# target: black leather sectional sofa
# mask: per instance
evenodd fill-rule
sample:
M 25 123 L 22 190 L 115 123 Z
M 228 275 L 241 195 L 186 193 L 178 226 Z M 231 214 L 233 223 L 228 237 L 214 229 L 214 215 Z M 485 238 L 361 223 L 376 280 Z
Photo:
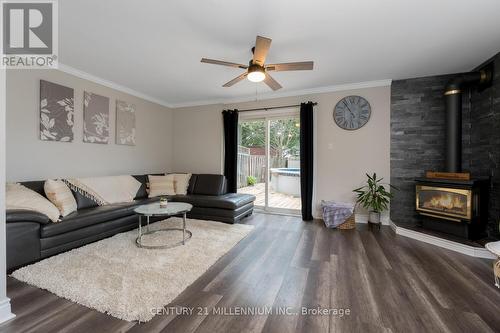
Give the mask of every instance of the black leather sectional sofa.
M 93 201 L 73 191 L 77 204 L 77 211 L 66 216 L 60 222 L 52 223 L 47 216 L 33 211 L 23 210 L 7 210 L 6 215 L 7 271 L 39 260 L 119 233 L 137 228 L 138 224 L 138 218 L 132 210 L 139 205 L 156 201 L 159 198 L 148 198 L 146 189 L 147 175 L 133 175 L 142 184 L 133 202 L 99 206 Z M 171 196 L 168 200 L 191 203 L 193 208 L 187 217 L 198 219 L 211 220 L 233 223 L 252 214 L 255 196 L 244 194 L 226 193 L 226 178 L 221 175 L 199 174 L 192 174 L 187 195 Z M 21 183 L 44 196 L 44 181 L 31 181 Z

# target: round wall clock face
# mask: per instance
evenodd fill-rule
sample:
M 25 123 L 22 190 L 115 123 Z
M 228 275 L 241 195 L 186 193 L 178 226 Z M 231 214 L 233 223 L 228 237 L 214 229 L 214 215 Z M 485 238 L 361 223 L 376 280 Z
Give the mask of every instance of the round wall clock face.
M 343 129 L 350 130 L 355 130 L 360 128 L 366 124 L 370 118 L 371 113 L 371 109 L 370 105 L 367 100 L 362 97 L 358 96 L 347 96 L 340 100 L 336 105 L 333 111 L 333 117 L 336 124 Z

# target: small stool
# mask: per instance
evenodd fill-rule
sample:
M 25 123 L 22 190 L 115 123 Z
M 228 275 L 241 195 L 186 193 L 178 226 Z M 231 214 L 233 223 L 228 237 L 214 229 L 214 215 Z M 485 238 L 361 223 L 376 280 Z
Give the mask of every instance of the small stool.
M 485 245 L 486 249 L 487 249 L 498 257 L 496 261 L 494 262 L 493 267 L 494 274 L 495 280 L 495 286 L 500 289 L 500 241 L 496 241 L 498 242 L 492 242 L 488 243 Z

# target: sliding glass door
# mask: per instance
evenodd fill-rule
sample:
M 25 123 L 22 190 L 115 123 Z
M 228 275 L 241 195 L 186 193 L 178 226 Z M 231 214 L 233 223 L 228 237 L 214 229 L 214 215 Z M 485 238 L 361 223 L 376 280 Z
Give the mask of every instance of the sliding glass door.
M 246 193 L 256 195 L 255 207 L 262 208 L 266 207 L 266 176 L 267 172 L 266 141 L 266 121 L 262 119 L 239 121 L 238 138 L 238 180 L 237 185 L 239 193 Z
M 300 124 L 297 110 L 272 115 L 257 113 L 246 115 L 240 115 L 239 132 L 238 163 L 238 192 L 252 194 L 257 197 L 255 204 L 257 208 L 268 211 L 286 213 L 299 214 L 301 209 L 300 190 Z

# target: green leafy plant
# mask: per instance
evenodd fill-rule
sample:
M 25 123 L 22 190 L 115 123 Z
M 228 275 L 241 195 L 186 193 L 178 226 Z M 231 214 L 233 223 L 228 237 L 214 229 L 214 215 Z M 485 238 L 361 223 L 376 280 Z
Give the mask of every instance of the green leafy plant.
M 363 186 L 352 191 L 357 193 L 357 198 L 356 203 L 361 205 L 365 208 L 379 213 L 387 209 L 389 203 L 393 196 L 394 195 L 386 190 L 385 185 L 387 185 L 391 188 L 398 189 L 390 184 L 382 183 L 383 178 L 377 179 L 376 173 L 374 173 L 373 176 L 366 174 L 367 178 L 367 183 Z
M 249 186 L 253 186 L 255 185 L 257 181 L 255 177 L 253 176 L 247 176 L 247 185 Z

